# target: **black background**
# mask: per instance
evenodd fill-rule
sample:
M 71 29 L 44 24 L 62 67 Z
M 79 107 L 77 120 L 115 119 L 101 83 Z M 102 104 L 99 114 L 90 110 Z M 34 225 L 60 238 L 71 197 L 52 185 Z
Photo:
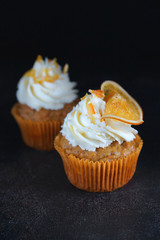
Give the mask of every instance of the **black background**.
M 23 2 L 19 3 L 6 1 L 1 3 L 0 26 L 0 50 L 1 102 L 1 136 L 0 141 L 1 149 L 0 172 L 0 239 L 118 239 L 160 239 L 160 156 L 159 152 L 160 134 L 159 122 L 160 116 L 160 75 L 159 68 L 160 64 L 159 7 L 150 1 L 143 3 L 131 1 L 127 3 L 108 1 L 103 6 L 100 2 L 88 3 L 76 2 L 72 4 L 60 2 L 51 2 L 35 3 Z M 137 99 L 144 111 L 144 124 L 136 127 L 144 141 L 144 145 L 138 163 L 136 172 L 132 180 L 124 187 L 111 193 L 87 193 L 74 188 L 68 181 L 65 175 L 60 157 L 57 152 L 40 152 L 29 148 L 23 144 L 18 128 L 10 113 L 10 109 L 16 101 L 15 95 L 17 83 L 22 74 L 31 67 L 38 53 L 50 58 L 57 57 L 59 64 L 64 65 L 67 61 L 70 66 L 70 79 L 78 83 L 79 96 L 83 96 L 89 88 L 97 89 L 104 80 L 111 79 L 118 82 Z

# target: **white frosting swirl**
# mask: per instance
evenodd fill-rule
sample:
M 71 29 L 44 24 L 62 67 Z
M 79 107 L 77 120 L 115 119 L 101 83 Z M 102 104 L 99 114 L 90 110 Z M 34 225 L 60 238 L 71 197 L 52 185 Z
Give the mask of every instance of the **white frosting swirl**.
M 81 149 L 95 152 L 96 148 L 102 147 L 102 148 L 106 147 L 116 140 L 121 144 L 124 140 L 128 142 L 133 140 L 138 132 L 134 129 L 128 124 L 121 122 L 117 120 L 109 119 L 102 121 L 101 117 L 104 112 L 106 103 L 103 99 L 98 97 L 94 94 L 86 95 L 70 113 L 66 117 L 63 124 L 61 132 L 69 142 L 74 147 L 78 145 Z M 94 109 L 94 114 L 90 114 L 88 108 L 91 103 Z
M 62 109 L 66 103 L 70 103 L 77 98 L 77 90 L 73 89 L 77 83 L 73 82 L 70 82 L 68 73 L 67 72 L 67 64 L 62 73 L 61 67 L 57 64 L 56 59 L 52 60 L 47 59 L 43 60 L 40 55 L 34 64 L 32 69 L 27 72 L 20 80 L 18 84 L 18 87 L 16 95 L 18 100 L 20 103 L 28 105 L 29 107 L 38 111 L 42 108 L 54 110 Z

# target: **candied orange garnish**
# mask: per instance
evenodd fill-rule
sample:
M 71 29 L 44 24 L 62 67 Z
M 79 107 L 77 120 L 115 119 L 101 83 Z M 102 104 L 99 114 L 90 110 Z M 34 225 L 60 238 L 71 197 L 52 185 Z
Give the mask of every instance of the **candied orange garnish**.
M 33 77 L 31 78 L 35 79 L 35 69 L 31 69 L 29 70 L 25 73 L 24 74 L 23 76 Z
M 46 74 L 46 75 L 45 77 L 37 78 L 36 79 L 35 73 L 35 69 L 32 69 L 28 71 L 23 75 L 26 76 L 31 77 L 33 78 L 35 83 L 40 83 L 40 84 L 45 81 L 48 82 L 53 82 L 58 79 L 59 79 L 59 74 L 55 74 L 54 76 L 49 76 L 47 70 L 48 69 L 44 69 L 44 70 Z
M 81 98 L 80 99 L 80 100 L 84 100 L 88 94 L 87 93 Z
M 99 89 L 97 90 L 91 90 L 90 88 L 89 92 L 95 95 L 100 98 L 103 98 L 104 96 L 104 95 L 103 91 Z
M 106 105 L 104 113 L 102 117 L 103 118 L 111 118 L 116 119 L 123 122 L 135 125 L 138 125 L 143 123 L 143 112 L 140 106 L 124 89 L 118 84 L 113 81 L 105 81 L 101 86 L 101 90 L 104 92 L 105 96 L 104 100 L 106 101 Z
M 41 61 L 42 60 L 42 56 L 40 55 L 38 55 L 36 61 Z
M 52 83 L 59 78 L 59 75 L 57 74 L 53 76 L 52 77 L 48 76 L 40 78 L 41 79 L 36 79 L 34 80 L 36 84 L 37 83 L 41 83 L 45 81 L 46 82 L 51 82 Z
M 69 66 L 70 65 L 66 64 L 65 65 L 63 69 L 63 72 L 64 74 L 68 72 Z
M 54 58 L 53 60 L 54 62 L 55 67 L 56 66 L 57 69 L 58 67 L 57 58 Z
M 28 70 L 23 76 L 33 77 L 31 78 L 33 78 L 35 83 L 40 83 L 40 84 L 44 82 L 49 82 L 53 83 L 55 80 L 59 79 L 59 74 L 55 74 L 52 76 L 49 75 L 49 71 L 53 70 L 50 68 L 44 68 L 40 69 L 39 73 L 40 77 L 36 77 L 35 74 L 36 74 L 35 69 L 31 68 L 33 69 Z M 57 60 L 55 57 L 53 60 L 47 60 L 50 61 L 54 61 L 55 66 L 58 67 Z M 36 61 L 40 61 L 42 60 L 42 56 L 40 55 L 38 55 Z
M 93 104 L 92 103 L 88 103 L 87 106 L 88 114 L 91 115 L 95 114 L 95 110 Z

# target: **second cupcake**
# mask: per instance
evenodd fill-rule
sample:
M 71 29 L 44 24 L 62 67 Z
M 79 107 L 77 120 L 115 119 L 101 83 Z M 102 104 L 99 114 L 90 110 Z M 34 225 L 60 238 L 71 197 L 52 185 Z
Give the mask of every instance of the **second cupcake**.
M 72 110 L 73 106 L 77 104 L 78 101 L 77 96 L 77 90 L 74 89 L 77 83 L 69 81 L 68 68 L 68 64 L 66 64 L 62 70 L 60 65 L 57 63 L 56 59 L 51 60 L 47 59 L 43 60 L 41 56 L 38 56 L 36 61 L 34 64 L 32 69 L 26 72 L 20 80 L 18 84 L 18 89 L 16 94 L 18 102 L 13 107 L 11 112 L 13 116 L 19 125 L 24 142 L 29 146 L 41 150 L 52 150 L 54 138 L 58 132 L 59 132 L 64 119 L 68 112 Z

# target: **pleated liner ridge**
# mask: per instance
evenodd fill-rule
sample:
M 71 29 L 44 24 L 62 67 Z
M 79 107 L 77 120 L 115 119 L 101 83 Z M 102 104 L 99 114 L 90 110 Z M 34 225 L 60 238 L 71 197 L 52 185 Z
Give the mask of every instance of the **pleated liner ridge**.
M 80 159 L 72 155 L 73 154 L 68 155 L 62 148 L 57 145 L 55 140 L 55 149 L 58 151 L 62 158 L 66 174 L 70 182 L 75 186 L 80 189 L 92 192 L 99 192 L 112 191 L 123 186 L 123 185 L 127 184 L 134 174 L 135 173 L 138 157 L 141 150 L 143 144 L 142 139 L 135 152 L 133 152 L 127 156 L 114 160 L 108 161 L 107 158 L 100 161 L 93 162 L 93 161 L 86 159 Z
M 17 122 L 20 128 L 22 137 L 26 145 L 27 145 L 30 147 L 40 150 L 48 150 L 46 151 L 54 150 L 54 139 L 55 137 L 59 132 L 60 131 L 62 122 L 58 120 L 50 121 L 41 121 L 37 122 L 32 120 L 26 120 L 22 118 L 22 117 L 18 115 L 13 107 L 11 111 L 11 112 L 13 116 Z

